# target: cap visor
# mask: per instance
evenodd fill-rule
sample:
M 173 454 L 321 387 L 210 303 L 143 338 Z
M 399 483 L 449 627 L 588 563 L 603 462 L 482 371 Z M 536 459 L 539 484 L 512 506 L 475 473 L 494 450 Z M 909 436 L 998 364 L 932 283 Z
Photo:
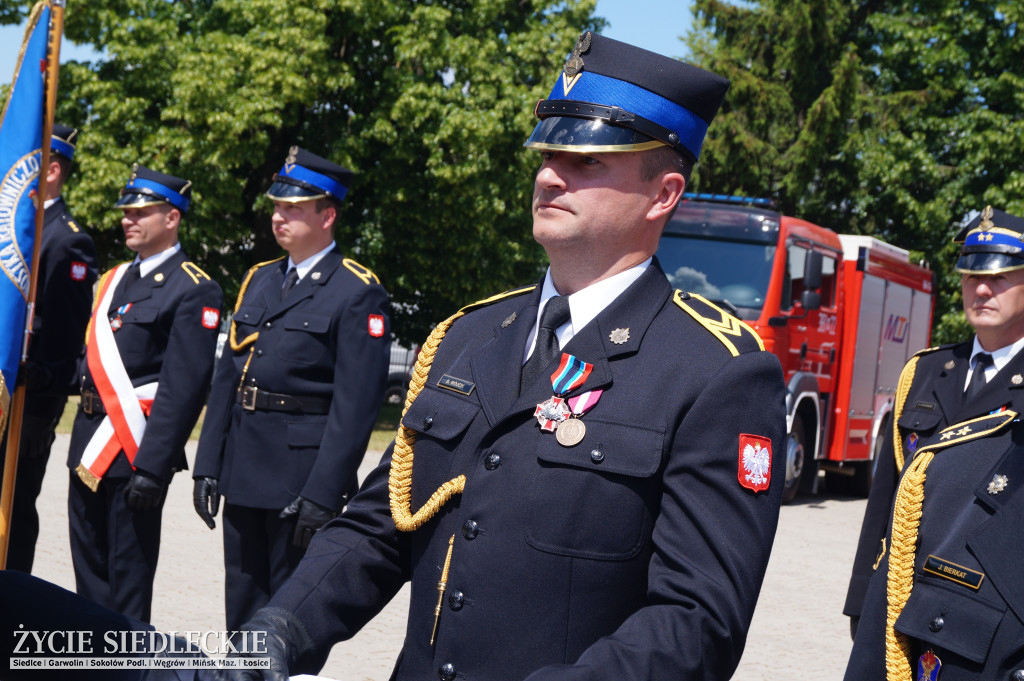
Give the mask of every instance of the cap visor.
M 266 195 L 273 200 L 293 203 L 321 198 L 325 198 L 327 194 L 323 192 L 318 193 L 307 188 L 292 184 L 278 181 L 273 183 L 266 193 Z
M 1016 257 L 1002 253 L 981 252 L 962 254 L 956 265 L 956 271 L 965 274 L 997 274 L 1020 269 L 1024 269 L 1024 261 L 1020 257 Z
M 139 208 L 148 206 L 164 204 L 165 205 L 172 205 L 168 202 L 148 194 L 134 193 L 127 193 L 122 195 L 115 204 L 115 207 L 120 208 L 134 207 Z
M 628 128 L 592 119 L 557 116 L 553 116 L 540 120 L 524 147 L 532 149 L 554 151 L 570 151 L 578 153 L 606 153 L 640 151 L 666 146 L 661 142 Z

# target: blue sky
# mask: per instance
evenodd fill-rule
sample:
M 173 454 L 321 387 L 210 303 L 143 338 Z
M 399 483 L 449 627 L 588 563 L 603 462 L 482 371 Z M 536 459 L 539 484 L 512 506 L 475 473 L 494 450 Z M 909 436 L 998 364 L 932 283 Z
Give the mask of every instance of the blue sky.
M 598 0 L 596 14 L 608 20 L 609 26 L 604 30 L 604 35 L 673 57 L 679 57 L 685 55 L 685 47 L 678 37 L 686 34 L 692 21 L 692 0 Z M 8 46 L 0 50 L 0 82 L 9 82 L 13 74 L 24 31 L 24 26 L 0 26 L 0 44 Z M 95 56 L 91 48 L 77 46 L 65 40 L 61 49 L 62 62 L 68 60 L 87 60 Z M 73 11 L 74 0 L 71 1 L 69 11 Z

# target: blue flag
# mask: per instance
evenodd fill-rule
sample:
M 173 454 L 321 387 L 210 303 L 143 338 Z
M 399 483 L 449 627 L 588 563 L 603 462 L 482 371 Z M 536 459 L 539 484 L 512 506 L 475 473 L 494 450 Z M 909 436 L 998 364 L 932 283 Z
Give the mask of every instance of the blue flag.
M 5 276 L 0 276 L 0 370 L 3 380 L 0 390 L 0 428 L 6 419 L 10 398 L 13 392 L 23 346 L 35 230 L 36 201 L 40 171 L 44 114 L 47 47 L 50 18 L 50 5 L 44 1 L 36 4 L 31 13 L 13 80 L 0 122 L 0 253 L 0 268 Z

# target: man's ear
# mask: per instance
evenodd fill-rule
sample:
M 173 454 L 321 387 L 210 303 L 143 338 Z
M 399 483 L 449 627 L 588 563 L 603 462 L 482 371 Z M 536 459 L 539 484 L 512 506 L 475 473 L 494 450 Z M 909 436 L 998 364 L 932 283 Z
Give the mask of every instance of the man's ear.
M 329 203 L 322 213 L 322 217 L 323 221 L 322 228 L 328 231 L 332 230 L 337 216 L 337 210 L 335 206 Z
M 662 175 L 658 192 L 655 196 L 646 218 L 652 221 L 667 220 L 675 210 L 676 205 L 683 195 L 686 185 L 686 180 L 680 173 L 670 172 Z

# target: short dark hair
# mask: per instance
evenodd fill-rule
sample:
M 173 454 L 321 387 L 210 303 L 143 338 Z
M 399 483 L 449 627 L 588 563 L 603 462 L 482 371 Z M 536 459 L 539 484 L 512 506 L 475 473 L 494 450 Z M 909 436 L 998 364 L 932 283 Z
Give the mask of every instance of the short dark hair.
M 693 163 L 669 146 L 662 146 L 643 153 L 641 171 L 642 181 L 649 182 L 662 173 L 671 172 L 681 173 L 688 185 L 693 168 Z
M 338 214 L 339 214 L 341 206 L 339 202 L 330 197 L 321 197 L 316 199 L 315 209 L 317 213 L 321 213 L 329 207 L 333 207 Z

